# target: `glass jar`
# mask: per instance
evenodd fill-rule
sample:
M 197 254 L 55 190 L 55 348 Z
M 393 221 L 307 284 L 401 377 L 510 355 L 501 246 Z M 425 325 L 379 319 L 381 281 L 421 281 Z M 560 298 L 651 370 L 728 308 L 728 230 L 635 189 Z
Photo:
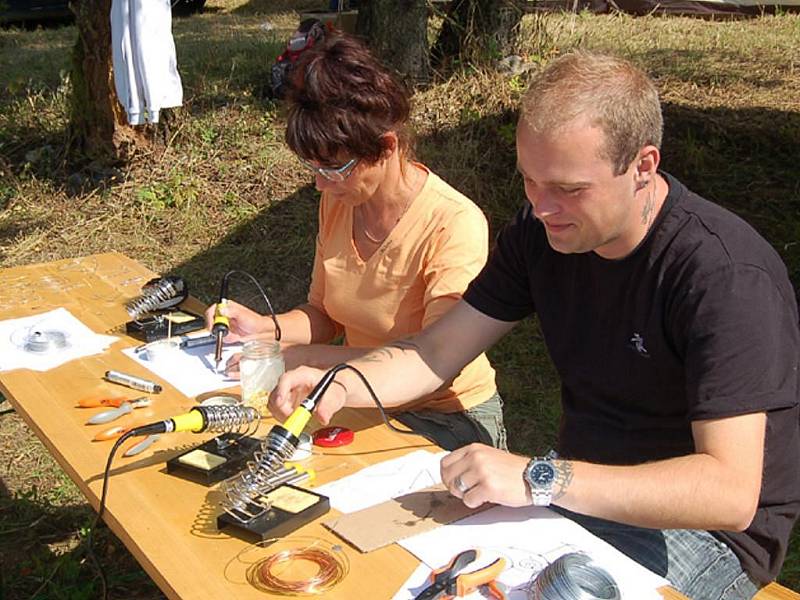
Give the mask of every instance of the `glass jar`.
M 252 340 L 244 343 L 242 355 L 239 363 L 242 395 L 242 403 L 256 408 L 264 415 L 267 411 L 267 404 L 269 395 L 276 385 L 279 378 L 285 370 L 285 366 L 279 342 L 272 340 Z

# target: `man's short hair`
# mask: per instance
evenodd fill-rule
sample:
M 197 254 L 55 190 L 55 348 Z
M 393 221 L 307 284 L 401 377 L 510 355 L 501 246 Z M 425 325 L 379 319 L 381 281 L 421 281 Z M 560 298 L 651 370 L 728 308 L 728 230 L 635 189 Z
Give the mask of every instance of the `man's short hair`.
M 553 60 L 535 77 L 523 98 L 520 121 L 537 133 L 553 133 L 577 120 L 586 119 L 605 133 L 606 144 L 601 156 L 611 161 L 616 175 L 624 173 L 643 146 L 653 145 L 660 149 L 662 138 L 663 120 L 657 90 L 652 80 L 640 69 L 628 61 L 618 57 L 585 51 L 575 51 Z

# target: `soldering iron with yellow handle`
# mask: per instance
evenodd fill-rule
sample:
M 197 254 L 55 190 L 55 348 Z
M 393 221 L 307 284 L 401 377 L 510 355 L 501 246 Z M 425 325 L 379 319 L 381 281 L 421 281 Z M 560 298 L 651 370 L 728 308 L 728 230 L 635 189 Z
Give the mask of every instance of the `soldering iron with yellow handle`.
M 215 308 L 213 322 L 211 332 L 215 339 L 215 368 L 218 372 L 222 358 L 223 340 L 230 328 L 230 322 L 228 317 L 222 313 L 222 309 L 227 305 L 227 300 L 222 294 Z M 227 287 L 224 283 L 222 287 Z
M 188 431 L 199 433 L 207 431 L 216 432 L 233 432 L 258 421 L 261 417 L 260 413 L 256 408 L 244 405 L 216 405 L 212 406 L 196 406 L 186 413 L 167 419 L 132 429 L 131 435 L 140 436 L 163 433 Z
M 299 437 L 310 419 L 315 408 L 319 401 L 333 381 L 336 374 L 349 366 L 345 364 L 338 364 L 325 373 L 318 383 L 309 394 L 294 410 L 284 423 L 274 425 L 264 441 L 263 446 L 266 451 L 271 457 L 274 464 L 282 463 L 289 459 L 296 449 L 300 442 Z

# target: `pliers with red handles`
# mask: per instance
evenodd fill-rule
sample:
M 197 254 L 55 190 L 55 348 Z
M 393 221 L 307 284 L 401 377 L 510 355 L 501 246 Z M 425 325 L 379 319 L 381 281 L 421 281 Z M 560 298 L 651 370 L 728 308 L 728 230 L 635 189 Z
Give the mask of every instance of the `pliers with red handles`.
M 445 600 L 465 596 L 481 586 L 486 586 L 492 597 L 498 600 L 505 600 L 505 595 L 494 579 L 505 569 L 505 559 L 499 558 L 486 567 L 467 573 L 460 573 L 465 567 L 476 560 L 479 552 L 473 548 L 460 553 L 454 557 L 448 565 L 431 573 L 431 584 L 417 596 L 414 600 Z

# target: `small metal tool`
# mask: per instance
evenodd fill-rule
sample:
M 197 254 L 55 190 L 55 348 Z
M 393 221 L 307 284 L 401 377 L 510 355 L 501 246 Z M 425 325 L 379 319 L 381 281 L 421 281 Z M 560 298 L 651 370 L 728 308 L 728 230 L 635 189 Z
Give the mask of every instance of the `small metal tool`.
M 91 425 L 102 424 L 110 422 L 122 416 L 130 413 L 135 409 L 151 405 L 150 399 L 145 397 L 121 403 L 118 407 L 98 413 L 89 419 L 86 423 Z
M 211 334 L 207 335 L 201 336 L 179 336 L 173 339 L 179 340 L 178 347 L 182 349 L 189 349 L 200 346 L 215 344 L 216 340 L 216 336 Z M 146 351 L 149 345 L 156 342 L 150 342 L 137 346 L 134 350 L 137 354 Z
M 92 441 L 104 441 L 116 439 L 120 437 L 128 431 L 134 427 L 132 426 L 128 427 L 120 426 L 115 426 L 99 433 L 95 435 L 92 439 Z
M 162 436 L 159 434 L 151 434 L 142 440 L 128 448 L 123 454 L 124 457 L 128 457 L 133 456 L 139 454 L 148 448 Z
M 117 371 L 111 370 L 105 372 L 104 378 L 108 381 L 149 393 L 160 393 L 163 389 L 161 385 L 143 378 L 138 377 Z

